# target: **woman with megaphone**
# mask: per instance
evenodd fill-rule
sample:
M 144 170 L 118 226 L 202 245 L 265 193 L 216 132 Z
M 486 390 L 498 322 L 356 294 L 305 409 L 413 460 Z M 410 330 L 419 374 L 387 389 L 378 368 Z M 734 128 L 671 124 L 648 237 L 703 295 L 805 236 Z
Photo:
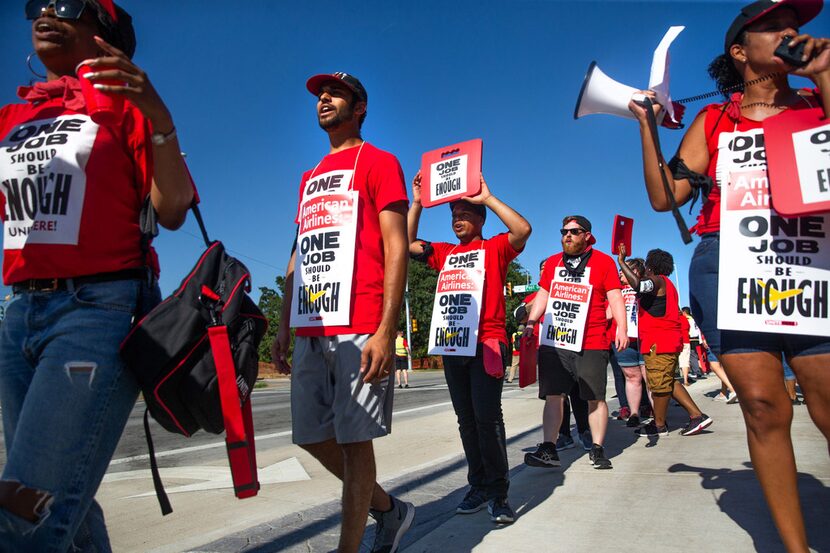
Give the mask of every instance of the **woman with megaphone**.
M 783 385 L 782 354 L 798 376 L 813 421 L 830 441 L 830 326 L 825 319 L 817 332 L 794 335 L 794 323 L 805 329 L 809 323 L 782 322 L 755 332 L 734 322 L 759 307 L 773 312 L 780 306 L 807 305 L 799 295 L 812 294 L 806 286 L 783 291 L 784 277 L 774 290 L 769 278 L 749 278 L 734 290 L 725 287 L 737 261 L 747 259 L 747 250 L 731 246 L 744 235 L 763 234 L 757 226 L 741 227 L 732 223 L 737 209 L 752 209 L 754 224 L 781 228 L 795 219 L 784 219 L 769 209 L 767 186 L 764 120 L 792 116 L 795 111 L 823 108 L 825 117 L 830 110 L 830 40 L 799 33 L 799 28 L 821 12 L 821 0 L 760 0 L 743 7 L 725 35 L 725 52 L 710 63 L 709 72 L 728 101 L 705 107 L 691 124 L 674 158 L 667 164 L 658 158 L 657 140 L 644 105 L 633 101 L 628 106 L 640 123 L 645 181 L 651 205 L 657 211 L 668 211 L 675 199 L 678 205 L 704 197 L 696 228 L 701 238 L 690 264 L 690 298 L 693 314 L 714 353 L 721 360 L 738 396 L 746 423 L 751 459 L 780 535 L 788 551 L 809 551 L 796 483 L 796 468 L 790 432 L 793 408 Z M 771 250 L 755 256 L 739 270 L 761 270 L 764 261 L 773 275 L 798 275 L 805 267 L 791 267 Z M 808 248 L 814 259 L 830 257 L 830 213 L 810 217 L 820 236 Z M 789 87 L 788 74 L 808 77 L 818 86 L 813 90 L 797 90 Z M 752 182 L 746 201 L 731 202 L 738 187 Z M 724 304 L 725 290 L 738 295 L 733 303 Z M 664 184 L 664 174 L 675 198 L 671 198 Z M 756 239 L 757 249 L 772 243 Z M 826 304 L 827 299 L 814 296 L 811 301 Z M 758 324 L 764 324 L 764 314 L 755 314 Z M 738 156 L 737 143 L 746 148 Z M 759 198 L 767 203 L 751 204 Z M 719 276 L 721 301 L 718 305 Z

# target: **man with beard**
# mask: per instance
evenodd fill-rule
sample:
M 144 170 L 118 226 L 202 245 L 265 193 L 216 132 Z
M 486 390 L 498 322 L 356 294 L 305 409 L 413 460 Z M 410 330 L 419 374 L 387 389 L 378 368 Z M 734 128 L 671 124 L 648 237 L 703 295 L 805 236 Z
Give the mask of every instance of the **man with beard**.
M 330 153 L 301 178 L 298 216 L 298 238 L 287 269 L 281 322 L 271 355 L 279 371 L 291 375 L 292 440 L 316 458 L 330 472 L 343 481 L 341 534 L 338 551 L 358 552 L 368 513 L 378 522 L 372 552 L 394 552 L 414 519 L 414 506 L 390 496 L 376 483 L 376 469 L 372 440 L 389 433 L 391 426 L 393 383 L 392 367 L 394 343 L 406 277 L 408 242 L 406 236 L 407 196 L 401 168 L 395 157 L 363 141 L 360 129 L 366 116 L 367 92 L 358 79 L 343 72 L 310 77 L 306 88 L 317 97 L 317 117 L 330 142 Z M 290 325 L 297 328 L 292 370 L 287 361 L 290 342 Z
M 498 524 L 510 524 L 516 518 L 507 500 L 509 483 L 505 433 L 501 402 L 508 348 L 504 291 L 508 265 L 522 251 L 531 232 L 531 226 L 522 216 L 494 196 L 481 175 L 481 190 L 478 195 L 450 203 L 453 231 L 460 243 L 430 243 L 417 238 L 419 218 L 422 212 L 420 172 L 413 181 L 413 197 L 408 216 L 408 234 L 412 256 L 439 271 L 439 293 L 443 282 L 463 274 L 466 290 L 476 289 L 476 293 L 459 292 L 452 295 L 464 308 L 450 334 L 458 336 L 461 328 L 475 339 L 464 345 L 453 343 L 453 347 L 438 347 L 447 334 L 437 327 L 435 314 L 430 335 L 430 351 L 440 350 L 443 354 L 444 372 L 457 420 L 468 467 L 469 490 L 455 512 L 461 514 L 479 512 L 486 504 L 492 521 Z M 482 233 L 488 207 L 506 226 L 509 231 L 484 240 Z M 448 295 L 436 293 L 436 303 Z M 480 299 L 463 303 L 475 297 Z
M 561 230 L 563 252 L 552 256 L 547 260 L 539 282 L 540 288 L 531 308 L 525 332 L 529 336 L 544 313 L 540 337 L 539 360 L 539 398 L 545 400 L 543 415 L 543 441 L 534 452 L 527 455 L 526 462 L 532 466 L 555 467 L 560 465 L 554 442 L 562 421 L 564 397 L 577 383 L 580 397 L 588 402 L 588 417 L 593 443 L 588 457 L 595 469 L 611 469 L 612 465 L 602 447 L 608 424 L 608 409 L 605 399 L 610 345 L 606 333 L 606 307 L 610 306 L 612 316 L 616 324 L 615 344 L 618 350 L 624 350 L 628 344 L 625 307 L 617 270 L 612 257 L 591 248 L 596 241 L 591 232 L 591 224 L 583 215 L 565 216 Z

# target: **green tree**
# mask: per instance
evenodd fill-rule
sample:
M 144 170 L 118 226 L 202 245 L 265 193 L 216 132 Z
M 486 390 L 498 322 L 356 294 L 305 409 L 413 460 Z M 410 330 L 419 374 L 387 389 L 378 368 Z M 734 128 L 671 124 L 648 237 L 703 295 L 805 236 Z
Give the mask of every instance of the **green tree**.
M 260 361 L 265 362 L 271 362 L 271 357 L 270 348 L 279 329 L 281 312 L 283 304 L 283 299 L 285 292 L 285 280 L 284 276 L 277 276 L 275 281 L 276 289 L 263 286 L 259 288 L 261 293 L 258 306 L 268 321 L 268 328 L 258 350 Z M 289 352 L 289 361 L 293 352 L 293 339 Z

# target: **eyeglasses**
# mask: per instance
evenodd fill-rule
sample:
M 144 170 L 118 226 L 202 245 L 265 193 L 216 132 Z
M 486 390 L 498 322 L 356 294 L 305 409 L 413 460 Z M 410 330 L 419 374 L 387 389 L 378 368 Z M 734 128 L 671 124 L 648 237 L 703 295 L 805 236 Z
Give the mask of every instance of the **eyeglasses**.
M 25 10 L 25 15 L 28 20 L 34 20 L 40 17 L 52 6 L 57 17 L 61 19 L 71 19 L 76 20 L 80 19 L 86 5 L 85 0 L 30 0 L 26 3 Z
M 561 230 L 560 228 L 560 233 L 563 237 L 570 233 L 570 234 L 574 236 L 578 236 L 582 234 L 588 232 L 581 228 L 569 228 L 571 229 L 562 228 Z

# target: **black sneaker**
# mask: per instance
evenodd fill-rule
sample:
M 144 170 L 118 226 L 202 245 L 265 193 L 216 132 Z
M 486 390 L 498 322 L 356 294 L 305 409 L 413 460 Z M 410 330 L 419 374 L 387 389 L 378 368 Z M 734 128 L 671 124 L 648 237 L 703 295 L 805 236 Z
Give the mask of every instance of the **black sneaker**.
M 471 488 L 467 493 L 464 498 L 459 504 L 456 509 L 456 514 L 471 514 L 479 511 L 487 505 L 487 501 L 486 494 L 481 490 Z
M 493 522 L 499 524 L 512 524 L 515 520 L 515 515 L 506 498 L 497 498 L 489 502 L 488 508 L 488 512 Z
M 639 427 L 640 423 L 640 419 L 638 415 L 636 414 L 631 414 L 626 422 L 626 426 L 630 428 L 635 428 Z
M 398 549 L 399 544 L 402 537 L 410 527 L 414 518 L 415 509 L 413 504 L 399 500 L 391 496 L 392 508 L 389 512 L 381 512 L 370 509 L 369 513 L 376 521 L 376 528 L 375 539 L 371 551 L 373 553 L 395 553 Z
M 605 456 L 603 447 L 597 444 L 593 444 L 591 451 L 589 453 L 589 460 L 595 469 L 612 469 L 612 462 Z
M 554 444 L 550 442 L 540 443 L 535 452 L 525 454 L 524 461 L 528 466 L 547 468 L 559 467 L 561 463 Z
M 702 416 L 691 418 L 686 427 L 681 431 L 681 435 L 685 436 L 689 436 L 697 434 L 711 425 L 715 421 L 705 414 L 700 415 Z
M 652 421 L 636 430 L 635 429 L 635 433 L 642 437 L 667 436 L 669 433 L 667 425 L 659 427 Z

